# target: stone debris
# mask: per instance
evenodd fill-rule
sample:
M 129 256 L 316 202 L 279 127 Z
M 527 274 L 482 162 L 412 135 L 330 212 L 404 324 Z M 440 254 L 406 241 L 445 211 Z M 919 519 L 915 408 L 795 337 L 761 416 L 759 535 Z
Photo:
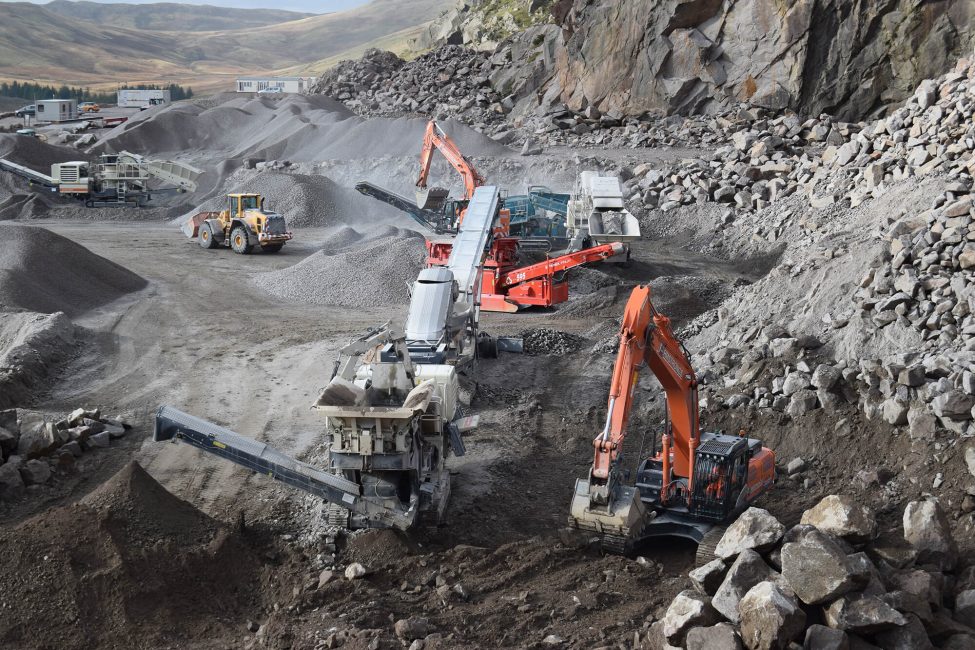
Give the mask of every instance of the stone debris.
M 975 573 L 971 568 L 954 575 L 956 563 L 942 561 L 958 548 L 935 500 L 910 502 L 904 514 L 904 535 L 908 545 L 900 546 L 877 534 L 875 514 L 845 495 L 828 495 L 804 514 L 803 523 L 782 533 L 775 522 L 769 522 L 776 541 L 761 552 L 743 549 L 716 590 L 711 585 L 724 569 L 720 560 L 713 560 L 690 573 L 696 592 L 682 592 L 676 611 L 686 611 L 692 601 L 694 612 L 702 612 L 708 604 L 724 622 L 688 623 L 686 617 L 680 619 L 686 647 L 706 647 L 707 640 L 714 639 L 715 647 L 773 648 L 843 649 L 855 647 L 910 648 L 942 647 L 950 636 L 960 649 L 975 644 Z M 668 638 L 670 644 L 679 645 L 679 634 Z M 771 567 L 781 565 L 781 575 Z M 731 629 L 716 631 L 722 624 Z M 811 522 L 823 523 L 822 530 Z
M 357 580 L 367 575 L 368 571 L 361 563 L 354 562 L 346 567 L 344 574 L 347 580 Z
M 113 420 L 103 418 L 99 410 L 77 409 L 62 419 L 52 419 L 48 415 L 24 409 L 9 409 L 0 411 L 0 501 L 13 501 L 24 495 L 26 486 L 38 486 L 48 484 L 60 473 L 73 471 L 75 460 L 94 448 L 110 447 L 111 440 L 123 437 L 131 426 L 120 417 Z
M 524 353 L 530 355 L 545 355 L 562 356 L 581 349 L 585 342 L 583 338 L 577 335 L 549 328 L 532 328 L 520 331 L 518 335 L 522 338 L 523 342 Z

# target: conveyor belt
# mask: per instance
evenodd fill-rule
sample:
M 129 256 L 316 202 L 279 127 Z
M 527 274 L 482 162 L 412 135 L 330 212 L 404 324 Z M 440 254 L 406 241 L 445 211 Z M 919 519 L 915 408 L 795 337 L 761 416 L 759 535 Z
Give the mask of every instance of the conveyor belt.
M 294 459 L 262 443 L 168 406 L 162 406 L 157 412 L 153 437 L 154 441 L 179 441 L 230 461 L 341 506 L 353 512 L 404 530 L 412 524 L 416 514 L 415 503 L 407 509 L 395 510 L 363 498 L 361 488 L 358 484 Z
M 53 188 L 57 188 L 58 184 L 53 177 L 41 173 L 5 159 L 0 159 L 0 170 L 8 171 L 29 180 L 29 181 Z
M 463 221 L 457 234 L 454 239 L 447 265 L 458 285 L 460 292 L 468 297 L 464 302 L 473 303 L 472 296 L 477 289 L 479 276 L 486 247 L 490 238 L 492 226 L 497 212 L 500 199 L 499 189 L 495 186 L 482 186 L 476 189 L 468 205 Z
M 362 181 L 356 184 L 355 189 L 361 193 L 388 204 L 408 214 L 418 223 L 438 233 L 444 232 L 445 226 L 442 213 L 418 207 L 414 201 L 367 181 Z

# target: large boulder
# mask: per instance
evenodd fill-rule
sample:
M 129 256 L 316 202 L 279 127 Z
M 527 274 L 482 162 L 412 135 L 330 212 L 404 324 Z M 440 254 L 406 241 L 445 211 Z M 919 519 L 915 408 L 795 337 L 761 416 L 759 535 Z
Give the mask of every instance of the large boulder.
M 852 633 L 870 635 L 907 624 L 907 619 L 894 609 L 876 597 L 853 594 L 842 596 L 827 607 L 824 612 L 827 624 L 831 627 Z
M 60 437 L 54 423 L 47 421 L 43 415 L 27 411 L 21 411 L 20 434 L 17 450 L 17 455 L 27 458 L 40 456 L 56 448 L 60 443 Z
M 692 590 L 686 590 L 679 593 L 671 603 L 662 619 L 663 625 L 663 633 L 668 642 L 679 646 L 683 644 L 686 635 L 690 629 L 697 627 L 707 627 L 713 625 L 719 621 L 719 617 L 708 602 L 706 597 Z
M 855 544 L 867 542 L 875 537 L 877 533 L 877 524 L 875 516 L 869 509 L 850 496 L 846 495 L 829 495 L 821 500 L 817 505 L 803 513 L 800 523 L 814 526 L 821 531 Z
M 740 626 L 743 643 L 750 650 L 769 650 L 786 648 L 794 639 L 798 638 L 805 628 L 806 614 L 800 607 L 791 589 L 766 580 L 756 585 L 743 596 L 739 604 Z
M 887 630 L 876 635 L 875 640 L 884 650 L 936 650 L 930 639 L 923 624 L 916 615 L 906 613 L 905 617 L 907 621 L 905 625 Z
M 917 560 L 918 564 L 933 564 L 944 570 L 952 570 L 957 562 L 958 549 L 952 535 L 947 518 L 937 499 L 930 498 L 909 503 L 904 512 L 903 519 L 904 537 L 918 552 Z
M 721 559 L 715 559 L 690 571 L 687 575 L 697 590 L 706 595 L 713 595 L 721 585 L 728 567 Z
M 684 646 L 685 650 L 741 650 L 741 642 L 734 627 L 727 623 L 720 623 L 710 627 L 699 627 L 691 629 L 687 634 Z
M 811 528 L 803 532 L 796 541 L 784 544 L 781 550 L 782 575 L 794 592 L 804 603 L 812 605 L 827 602 L 853 590 L 856 586 L 854 571 L 845 552 L 827 535 L 816 529 Z
M 737 624 L 740 620 L 738 606 L 741 599 L 752 587 L 761 582 L 779 579 L 779 574 L 769 567 L 760 556 L 754 551 L 747 549 L 741 552 L 730 568 L 724 580 L 711 601 L 712 606 L 728 620 Z
M 817 624 L 814 624 L 807 628 L 803 645 L 803 650 L 850 650 L 850 645 L 848 636 L 844 631 Z
M 741 514 L 736 521 L 729 526 L 715 548 L 715 555 L 723 559 L 729 559 L 734 557 L 745 550 L 754 550 L 761 552 L 771 549 L 781 539 L 785 529 L 783 525 L 765 509 L 750 507 Z
M 19 440 L 19 433 L 15 433 L 3 427 L 0 427 L 0 462 L 1 462 L 10 456 L 16 454 Z
M 955 598 L 955 605 L 954 616 L 956 620 L 963 624 L 975 629 L 975 589 L 967 589 L 957 594 Z
M 50 479 L 51 475 L 50 467 L 46 461 L 36 459 L 28 461 L 21 466 L 20 471 L 21 476 L 26 485 L 40 485 L 45 483 Z
M 0 466 L 0 500 L 9 500 L 14 499 L 20 496 L 24 493 L 25 485 L 17 464 L 9 462 Z

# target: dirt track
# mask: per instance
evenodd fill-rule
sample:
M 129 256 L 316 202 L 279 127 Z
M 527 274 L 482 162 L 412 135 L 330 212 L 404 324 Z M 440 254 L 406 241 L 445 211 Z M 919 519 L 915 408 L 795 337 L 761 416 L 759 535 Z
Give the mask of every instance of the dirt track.
M 228 250 L 204 251 L 188 241 L 171 224 L 36 222 L 141 275 L 149 281 L 148 288 L 77 319 L 78 324 L 94 331 L 94 344 L 63 373 L 75 379 L 57 386 L 46 402 L 54 409 L 90 404 L 139 414 L 146 424 L 159 404 L 171 404 L 267 442 L 288 453 L 303 455 L 320 442 L 321 422 L 309 406 L 329 376 L 337 348 L 369 328 L 406 312 L 403 308 L 350 309 L 277 302 L 247 282 L 252 273 L 291 266 L 327 242 L 327 229 L 305 229 L 278 255 L 237 256 Z M 476 402 L 487 425 L 472 438 L 473 458 L 493 459 L 500 455 L 526 456 L 536 462 L 538 452 L 529 453 L 520 437 L 536 427 L 512 417 L 512 407 L 537 399 L 543 414 L 539 429 L 561 428 L 562 409 L 570 402 L 600 405 L 603 401 L 612 356 L 599 354 L 598 364 L 586 374 L 577 371 L 589 364 L 590 353 L 583 352 L 576 358 L 524 357 L 483 364 L 481 381 L 488 389 L 496 380 L 505 392 Z M 215 515 L 239 504 L 242 495 L 248 503 L 260 503 L 262 492 L 274 487 L 262 478 L 184 448 L 146 443 L 136 458 L 169 489 Z M 629 268 L 606 268 L 623 282 L 660 276 L 713 275 L 727 282 L 742 275 L 726 263 L 659 250 L 645 242 Z M 485 314 L 481 325 L 487 330 L 514 334 L 524 328 L 545 326 L 585 333 L 597 328 L 612 334 L 617 309 L 568 319 L 555 310 L 510 315 Z M 699 304 L 686 291 L 676 290 L 665 300 L 678 308 L 678 323 L 714 305 Z M 559 465 L 550 471 L 569 487 L 579 469 Z M 521 533 L 540 532 L 548 525 L 521 527 Z M 553 430 L 540 438 L 572 438 Z M 464 465 L 476 474 L 486 471 L 468 462 Z M 567 442 L 555 442 L 564 454 Z M 496 541 L 503 543 L 511 537 L 501 534 Z M 581 470 L 585 454 L 576 459 Z M 579 431 L 580 440 L 590 432 Z

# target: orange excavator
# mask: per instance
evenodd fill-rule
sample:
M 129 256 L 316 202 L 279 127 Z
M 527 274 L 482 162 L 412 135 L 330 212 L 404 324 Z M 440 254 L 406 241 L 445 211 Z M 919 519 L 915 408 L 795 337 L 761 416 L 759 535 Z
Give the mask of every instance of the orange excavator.
M 477 187 L 484 185 L 486 181 L 461 152 L 457 145 L 432 119 L 428 124 L 425 132 L 420 161 L 420 171 L 416 184 L 416 203 L 419 208 L 437 211 L 443 208 L 448 196 L 448 190 L 440 187 L 428 187 L 428 180 L 434 151 L 438 150 L 457 171 L 462 177 L 465 187 L 465 193 L 463 199 L 457 202 L 461 213 Z
M 628 301 L 620 329 L 618 353 L 611 383 L 605 425 L 594 441 L 594 458 L 588 479 L 577 479 L 570 509 L 569 528 L 596 534 L 604 549 L 621 554 L 629 551 L 639 542 L 652 536 L 677 536 L 689 538 L 703 547 L 714 545 L 726 525 L 773 485 L 775 478 L 775 453 L 757 440 L 739 435 L 700 432 L 697 380 L 686 351 L 674 334 L 668 318 L 656 311 L 650 299 L 649 286 L 635 286 Z M 639 464 L 635 486 L 625 485 L 622 450 L 641 367 L 648 366 L 663 387 L 666 396 L 667 416 L 659 450 L 654 442 L 651 455 Z

